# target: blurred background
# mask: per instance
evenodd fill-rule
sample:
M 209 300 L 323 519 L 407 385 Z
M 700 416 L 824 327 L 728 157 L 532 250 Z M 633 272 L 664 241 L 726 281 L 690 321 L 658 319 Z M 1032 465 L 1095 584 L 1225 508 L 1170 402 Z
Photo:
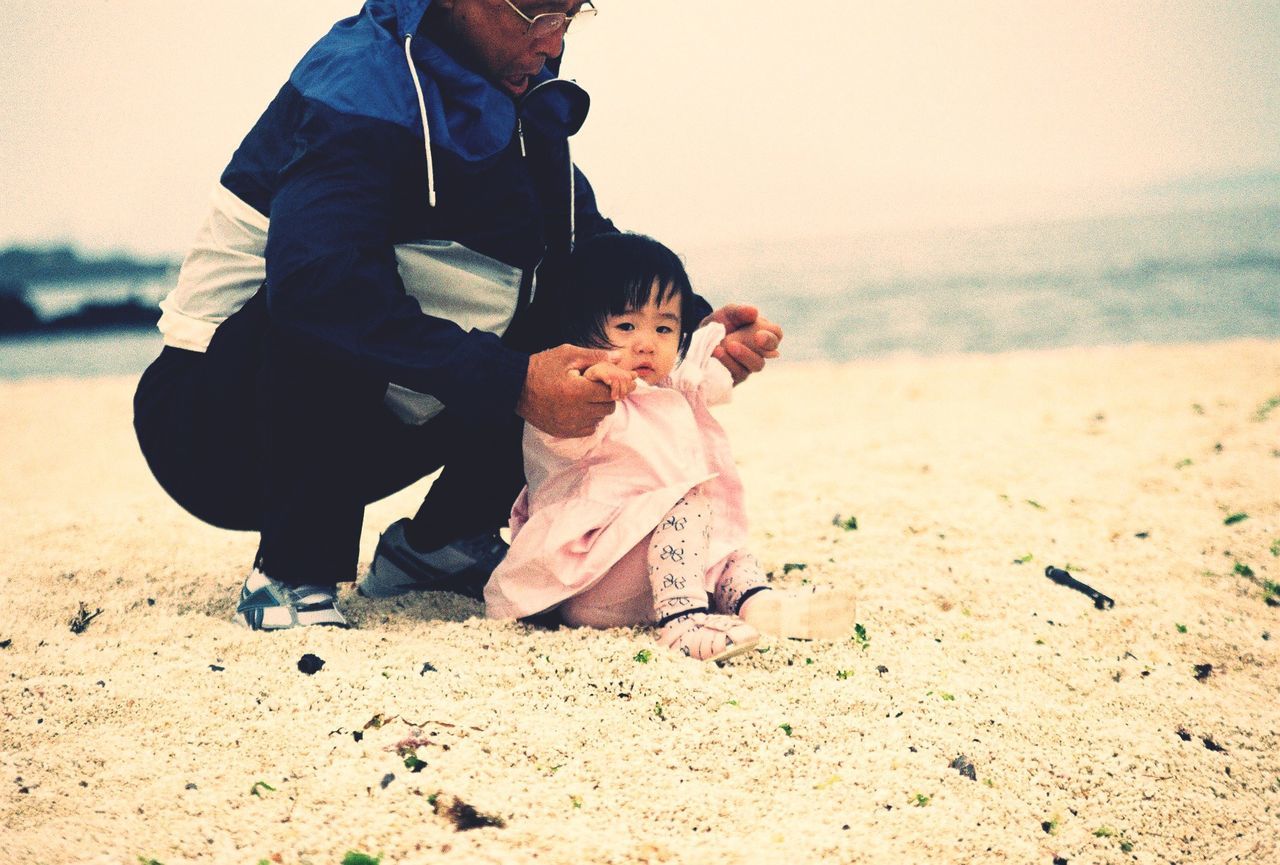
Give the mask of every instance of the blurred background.
M 845 360 L 899 353 L 981 352 L 1134 342 L 1206 341 L 1245 336 L 1280 338 L 1280 0 L 1108 2 L 1043 0 L 950 2 L 757 4 L 722 0 L 598 0 L 599 17 L 570 35 L 563 71 L 593 94 L 592 115 L 575 141 L 575 157 L 595 185 L 602 209 L 621 226 L 653 234 L 684 253 L 698 289 L 715 302 L 752 300 L 786 327 L 788 358 Z M 231 153 L 309 45 L 360 5 L 352 0 L 51 0 L 9 6 L 0 67 L 0 377 L 138 373 L 159 348 L 155 310 L 204 214 L 209 192 Z

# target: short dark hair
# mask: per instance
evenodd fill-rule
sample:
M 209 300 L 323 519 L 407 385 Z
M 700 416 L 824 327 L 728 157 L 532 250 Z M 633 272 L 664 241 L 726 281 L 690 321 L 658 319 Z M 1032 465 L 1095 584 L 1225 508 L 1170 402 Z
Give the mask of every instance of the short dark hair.
M 698 325 L 695 300 L 689 277 L 678 255 L 663 244 L 646 235 L 631 233 L 609 233 L 595 236 L 578 243 L 571 258 L 567 283 L 558 300 L 556 322 L 560 341 L 591 348 L 610 348 L 605 329 L 608 318 L 642 308 L 649 300 L 655 284 L 660 288 L 658 302 L 678 296 L 681 304 L 681 326 L 679 356 L 683 358 L 693 331 Z

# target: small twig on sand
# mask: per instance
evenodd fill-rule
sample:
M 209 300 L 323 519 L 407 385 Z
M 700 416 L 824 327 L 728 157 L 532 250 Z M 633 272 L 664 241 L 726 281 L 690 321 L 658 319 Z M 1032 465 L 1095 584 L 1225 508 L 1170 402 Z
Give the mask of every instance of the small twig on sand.
M 423 722 L 414 722 L 407 719 L 402 719 L 408 726 L 422 729 L 431 726 L 436 726 L 448 728 L 459 728 L 466 729 L 478 732 L 484 732 L 484 728 L 476 726 L 464 725 L 437 720 L 429 719 Z

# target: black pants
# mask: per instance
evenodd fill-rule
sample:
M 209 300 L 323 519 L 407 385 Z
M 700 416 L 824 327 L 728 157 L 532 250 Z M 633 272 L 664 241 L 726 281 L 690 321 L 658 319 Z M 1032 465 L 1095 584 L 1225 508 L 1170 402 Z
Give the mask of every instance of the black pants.
M 135 427 L 144 457 L 163 488 L 195 517 L 219 527 L 260 532 L 257 566 L 272 578 L 288 584 L 339 582 L 354 579 L 364 507 L 444 467 L 414 520 L 415 536 L 443 543 L 504 524 L 523 480 L 520 446 L 521 422 L 517 417 L 495 429 L 465 425 L 447 410 L 420 427 L 401 423 L 382 404 L 387 382 L 361 371 L 349 359 L 271 326 L 263 292 L 259 294 L 218 328 L 205 354 L 167 346 L 142 376 L 135 397 Z

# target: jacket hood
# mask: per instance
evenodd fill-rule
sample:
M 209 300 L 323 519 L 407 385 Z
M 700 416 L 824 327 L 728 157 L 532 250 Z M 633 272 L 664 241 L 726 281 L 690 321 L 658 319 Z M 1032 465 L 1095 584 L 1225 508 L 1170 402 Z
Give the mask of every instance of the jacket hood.
M 420 87 L 430 143 L 472 162 L 487 159 L 502 151 L 511 141 L 518 117 L 517 106 L 505 92 L 459 62 L 436 43 L 421 25 L 432 0 L 368 0 L 357 15 L 341 20 L 309 50 L 290 75 L 290 81 L 304 97 L 321 102 L 340 112 L 388 121 L 410 129 L 422 129 L 423 121 L 417 90 L 406 56 L 407 51 Z M 558 81 L 554 87 L 535 86 L 556 77 L 559 63 L 549 63 L 532 83 L 519 111 L 535 113 L 541 130 L 570 136 L 583 124 L 589 102 L 586 93 L 572 83 Z

